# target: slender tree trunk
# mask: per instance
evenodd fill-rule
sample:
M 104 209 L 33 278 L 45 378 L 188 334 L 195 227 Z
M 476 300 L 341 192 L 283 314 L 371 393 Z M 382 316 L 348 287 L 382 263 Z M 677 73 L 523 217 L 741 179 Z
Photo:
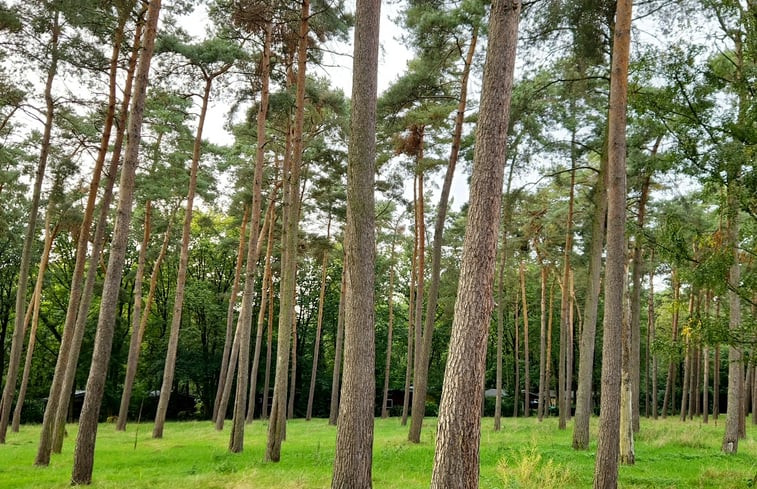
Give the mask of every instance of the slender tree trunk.
M 279 332 L 278 337 L 276 371 L 274 385 L 274 396 L 269 425 L 265 461 L 280 461 L 281 444 L 284 434 L 286 419 L 287 376 L 289 371 L 289 361 L 292 320 L 294 310 L 296 271 L 296 262 L 299 215 L 299 199 L 300 171 L 302 162 L 306 64 L 307 58 L 307 43 L 309 28 L 308 21 L 310 14 L 310 0 L 303 0 L 300 21 L 299 42 L 297 58 L 297 76 L 296 109 L 293 148 L 289 172 L 284 172 L 285 187 L 284 208 L 284 221 L 282 241 L 283 251 L 280 291 Z
M 467 103 L 467 92 L 468 80 L 478 37 L 478 25 L 473 30 L 461 77 L 461 90 L 456 114 L 452 145 L 436 215 L 432 248 L 431 281 L 428 292 L 425 322 L 422 335 L 422 342 L 420 346 L 420 355 L 415 361 L 414 390 L 414 401 L 410 432 L 410 440 L 417 443 L 420 441 L 420 435 L 425 409 L 425 401 L 428 385 L 428 372 L 439 291 L 444 224 L 446 219 L 449 196 L 460 149 L 465 110 Z M 422 307 L 422 300 L 417 304 Z
M 272 286 L 271 279 L 271 258 L 273 249 L 274 235 L 275 215 L 274 198 L 271 197 L 265 220 L 265 227 L 260 236 L 267 233 L 267 240 L 265 262 L 263 277 L 261 283 L 261 302 L 257 320 L 255 350 L 254 349 L 252 370 L 250 376 L 250 392 L 247 410 L 246 422 L 251 423 L 254 418 L 256 391 L 260 355 L 262 347 L 263 331 L 264 322 L 267 309 L 267 301 L 270 293 L 269 290 Z
M 410 405 L 413 365 L 414 337 L 413 332 L 414 316 L 410 311 L 414 311 L 416 289 L 415 285 L 416 281 L 417 240 L 418 238 L 417 233 L 414 233 L 414 244 L 411 259 L 411 264 L 410 281 L 408 303 L 408 315 L 407 338 L 408 338 L 406 360 L 406 370 L 401 425 L 405 426 L 408 418 Z
M 547 362 L 546 353 L 547 334 L 546 330 L 547 302 L 547 295 L 546 286 L 548 275 L 548 268 L 541 262 L 541 275 L 540 328 L 540 355 L 539 378 L 539 393 L 538 416 L 539 421 L 542 421 L 549 403 L 549 391 L 546 379 L 546 366 Z
M 48 264 L 53 242 L 58 231 L 58 227 L 51 229 L 50 221 L 52 212 L 52 205 L 53 201 L 51 198 L 47 211 L 45 221 L 45 236 L 42 256 L 39 265 L 34 291 L 30 305 L 32 311 L 28 311 L 24 320 L 24 329 L 29 319 L 29 312 L 31 312 L 31 326 L 26 354 L 22 379 L 12 420 L 12 432 L 18 432 L 20 428 L 20 420 L 28 384 L 35 345 L 40 311 L 42 289 L 44 281 L 44 276 Z
M 520 266 L 520 281 L 522 296 L 523 318 L 523 330 L 524 352 L 524 388 L 525 392 L 524 399 L 524 415 L 529 418 L 530 412 L 530 372 L 529 349 L 529 329 L 528 310 L 525 277 L 525 265 L 524 261 L 521 261 Z
M 551 405 L 551 388 L 550 390 L 552 371 L 552 338 L 553 314 L 554 292 L 554 280 L 550 286 L 549 295 L 547 329 L 546 361 L 545 370 L 545 387 L 547 395 L 547 400 L 546 415 L 549 416 L 549 408 Z
M 514 373 L 513 404 L 513 417 L 518 417 L 520 401 L 520 346 L 519 315 L 519 295 L 516 290 L 514 304 L 515 308 L 514 319 L 514 333 L 513 337 L 514 349 Z
M 688 402 L 690 390 L 691 364 L 691 353 L 690 336 L 684 336 L 684 373 L 682 385 L 682 391 L 680 413 L 681 421 L 686 421 L 687 411 L 689 406 Z M 690 319 L 693 306 L 693 299 L 694 293 L 692 289 L 689 299 L 689 317 Z
M 184 299 L 186 278 L 188 263 L 190 238 L 194 199 L 196 191 L 203 130 L 214 76 L 208 76 L 205 81 L 202 103 L 194 143 L 183 230 L 181 248 L 170 331 L 162 382 L 153 431 L 153 438 L 162 438 L 168 406 L 172 391 Z
M 46 106 L 44 129 L 42 139 L 40 143 L 41 149 L 36 170 L 25 236 L 23 243 L 15 305 L 16 312 L 11 345 L 11 349 L 0 409 L 0 444 L 5 444 L 11 409 L 16 389 L 17 379 L 26 331 L 24 321 L 24 312 L 26 308 L 27 287 L 33 252 L 41 190 L 51 146 L 51 135 L 54 122 L 55 106 L 52 92 L 53 82 L 57 73 L 59 53 L 58 46 L 61 29 L 59 21 L 60 14 L 57 10 L 54 14 L 50 45 L 50 64 L 48 68 L 44 94 Z
M 272 274 L 269 271 L 268 282 L 268 300 L 269 304 L 268 309 L 267 339 L 266 350 L 266 363 L 264 377 L 264 382 L 263 399 L 261 411 L 261 419 L 268 419 L 268 409 L 270 382 L 270 371 L 272 354 L 274 307 L 274 290 Z M 271 257 L 267 256 L 267 266 L 270 268 Z
M 622 328 L 622 370 L 621 375 L 620 412 L 619 453 L 620 463 L 624 465 L 635 465 L 635 455 L 633 421 L 633 381 L 632 377 L 634 368 L 638 369 L 638 366 L 634 367 L 632 358 L 633 340 L 632 326 L 629 321 L 631 313 L 628 308 L 623 308 L 626 310 L 623 317 Z M 624 283 L 624 296 L 627 297 L 626 292 L 627 288 Z M 626 271 L 623 276 L 628 276 Z
M 721 360 L 720 356 L 721 352 L 720 344 L 716 342 L 713 363 L 713 419 L 717 422 L 719 415 L 720 379 Z M 720 300 L 716 304 L 715 318 L 720 318 Z
M 666 387 L 663 400 L 662 409 L 662 418 L 666 419 L 669 405 L 672 411 L 675 400 L 675 362 L 671 359 L 668 365 L 668 370 L 666 380 Z M 672 341 L 675 346 L 678 340 L 678 327 L 680 304 L 680 282 L 679 282 L 676 269 L 673 269 L 671 279 L 673 290 L 672 336 Z
M 604 245 L 606 224 L 607 202 L 608 170 L 607 151 L 603 151 L 600 161 L 600 169 L 595 186 L 591 236 L 587 283 L 587 291 L 584 304 L 583 327 L 580 340 L 578 384 L 573 437 L 573 448 L 577 450 L 586 450 L 589 446 L 589 425 L 592 409 L 592 392 L 595 346 L 598 310 L 598 302 L 601 282 L 602 260 Z
M 134 178 L 137 164 L 142 122 L 148 81 L 149 67 L 153 52 L 161 3 L 161 0 L 152 0 L 148 6 L 145 30 L 129 121 L 128 132 L 129 136 L 121 176 L 117 215 L 103 290 L 94 350 L 77 437 L 72 476 L 72 484 L 90 484 L 94 459 L 94 453 L 97 425 L 112 344 L 118 299 L 131 219 L 134 188 Z
M 575 147 L 575 131 L 573 132 L 571 146 L 571 179 L 568 206 L 568 214 L 566 222 L 565 243 L 563 262 L 560 334 L 560 364 L 558 369 L 559 395 L 560 402 L 559 409 L 559 429 L 566 429 L 566 422 L 570 417 L 571 402 L 570 397 L 571 383 L 569 379 L 571 374 L 568 368 L 569 358 L 569 347 L 570 339 L 569 331 L 572 325 L 569 321 L 570 311 L 570 290 L 571 258 L 573 247 L 573 222 L 576 154 Z
M 132 326 L 126 375 L 121 400 L 116 430 L 124 432 L 128 414 L 128 410 L 133 382 L 136 371 L 136 359 L 141 343 L 141 316 L 149 317 L 149 305 L 142 309 L 142 292 L 146 255 L 149 244 L 151 229 L 151 203 L 148 199 L 145 204 L 145 211 L 143 237 L 138 257 L 138 261 L 133 293 L 134 303 L 132 314 Z
M 383 397 L 382 401 L 381 418 L 388 418 L 388 396 L 391 368 L 391 359 L 393 340 L 394 306 L 393 308 L 396 257 L 396 238 L 399 233 L 399 218 L 394 229 L 394 233 L 392 237 L 390 255 L 390 266 L 388 300 L 388 326 L 386 354 L 384 374 Z
M 603 326 L 604 330 L 602 360 L 600 420 L 594 482 L 594 489 L 612 489 L 617 487 L 619 450 L 620 400 L 622 349 L 623 294 L 625 253 L 626 193 L 626 135 L 627 82 L 630 46 L 632 0 L 619 0 L 617 4 L 614 30 L 608 129 L 608 200 L 607 245 L 605 281 L 605 302 Z
M 431 489 L 449 488 L 472 489 L 479 487 L 479 472 L 480 414 L 485 366 L 486 342 L 493 304 L 492 289 L 498 231 L 498 219 L 500 210 L 506 147 L 506 139 L 520 9 L 520 2 L 494 0 L 491 9 L 487 58 L 485 63 L 470 196 L 469 219 L 464 241 L 461 268 L 449 354 L 440 406 L 435 456 L 431 482 Z
M 335 453 L 332 489 L 368 489 L 372 487 L 371 467 L 372 461 L 374 399 L 375 395 L 374 292 L 375 240 L 375 205 L 374 201 L 376 144 L 376 106 L 380 11 L 380 0 L 358 0 L 356 12 L 353 83 L 348 155 L 347 218 L 345 233 L 345 252 L 347 256 L 347 273 L 345 305 L 345 365 Z
M 320 343 L 322 326 L 327 274 L 328 256 L 328 251 L 324 249 L 322 259 L 321 279 L 319 293 L 319 302 L 317 316 L 317 324 L 313 350 L 313 359 L 308 396 L 308 400 L 306 412 L 306 420 L 310 420 L 312 416 L 313 401 L 315 390 L 315 383 L 317 372 L 318 361 L 320 350 Z M 329 212 L 326 240 L 330 243 L 331 215 Z M 390 282 L 393 278 L 390 274 Z M 390 283 L 390 290 L 393 284 Z M 391 297 L 390 299 L 390 307 L 391 305 Z
M 141 315 L 136 333 L 133 333 L 128 356 L 126 373 L 125 378 L 120 407 L 119 416 L 116 429 L 120 431 L 125 430 L 129 406 L 133 389 L 133 384 L 135 380 L 142 342 L 148 321 L 157 286 L 160 268 L 166 255 L 170 238 L 171 227 L 173 220 L 173 212 L 170 217 L 168 224 L 159 253 L 153 265 L 150 280 L 148 292 Z
M 246 231 L 249 209 L 245 206 L 240 232 L 234 276 L 227 309 L 225 338 L 221 364 L 218 380 L 218 385 L 214 402 L 212 418 L 215 422 L 218 418 L 219 407 L 226 384 L 226 377 L 230 360 L 231 351 L 234 334 L 234 329 L 235 307 L 237 303 L 237 297 L 239 290 L 239 284 L 245 253 L 245 247 L 247 239 Z M 221 417 L 225 419 L 225 412 Z
M 496 385 L 494 423 L 494 430 L 498 432 L 501 428 L 501 420 L 503 373 L 503 351 L 504 329 L 504 303 L 505 299 L 504 292 L 505 267 L 506 263 L 507 226 L 503 223 L 501 248 L 497 274 L 497 299 L 496 303 L 497 311 L 496 381 Z M 505 196 L 508 196 L 509 192 L 505 192 Z
M 346 254 L 343 263 L 343 270 L 340 288 L 340 296 L 337 325 L 334 366 L 332 378 L 332 385 L 330 405 L 329 425 L 337 425 L 339 405 L 339 397 L 341 381 L 341 372 L 343 348 L 344 330 L 344 304 L 346 288 L 346 276 L 344 269 L 346 266 Z
M 424 173 L 420 169 L 417 177 L 416 218 L 416 233 L 418 237 L 416 288 L 414 331 L 413 394 L 412 398 L 411 421 L 408 440 L 414 443 L 420 443 L 420 433 L 425 410 L 426 392 L 418 389 L 421 380 L 423 357 L 422 349 L 423 345 L 422 331 L 423 327 L 423 314 L 425 275 L 425 245 L 426 241 L 424 203 Z M 417 165 L 421 169 L 423 154 L 422 156 L 423 133 L 421 129 L 419 156 L 418 154 Z
M 654 288 L 654 266 L 651 266 L 649 272 L 649 286 L 648 309 L 648 330 L 651 343 L 654 344 L 656 337 L 656 332 L 655 328 L 656 324 L 655 311 Z M 652 363 L 651 385 L 652 393 L 651 399 L 652 405 L 652 415 L 654 419 L 658 419 L 658 360 L 657 355 L 653 354 Z M 654 248 L 649 262 L 654 263 Z
M 298 330 L 298 319 L 294 313 L 293 315 L 292 332 L 292 338 L 290 368 L 289 393 L 287 397 L 287 412 L 286 419 L 294 419 L 294 400 L 296 392 L 297 355 Z

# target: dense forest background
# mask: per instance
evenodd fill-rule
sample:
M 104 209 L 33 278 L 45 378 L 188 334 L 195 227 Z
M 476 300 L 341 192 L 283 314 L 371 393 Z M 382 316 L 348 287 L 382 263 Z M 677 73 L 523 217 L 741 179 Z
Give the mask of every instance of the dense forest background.
M 292 320 L 288 416 L 333 417 L 340 365 L 343 249 L 349 99 L 327 76 L 324 55 L 349 42 L 353 16 L 345 2 L 312 1 L 305 60 L 299 55 L 300 3 L 196 1 L 165 2 L 144 110 L 130 237 L 127 242 L 100 418 L 118 417 L 134 333 L 141 330 L 128 418 L 153 419 L 165 381 L 173 318 L 179 318 L 168 417 L 209 419 L 216 416 L 238 316 L 246 319 L 256 417 L 268 415 L 278 348 L 285 255 L 294 249 L 296 286 L 285 307 Z M 628 108 L 627 322 L 630 326 L 637 415 L 695 415 L 726 412 L 730 365 L 736 360 L 742 368 L 744 416 L 757 400 L 757 174 L 755 166 L 757 139 L 757 8 L 753 1 L 640 1 L 635 10 Z M 22 399 L 19 423 L 41 422 L 64 338 L 75 276 L 89 270 L 90 303 L 81 314 L 81 344 L 66 399 L 71 398 L 70 416 L 77 416 L 88 375 L 114 223 L 113 195 L 127 120 L 128 97 L 144 15 L 141 4 L 131 1 L 53 1 L 0 3 L 0 370 L 6 404 Z M 588 367 L 591 411 L 598 409 L 602 327 L 590 336 L 603 312 L 603 295 L 592 312 L 597 269 L 591 258 L 602 254 L 609 75 L 615 2 L 533 1 L 522 11 L 516 83 L 513 91 L 495 285 L 495 306 L 487 347 L 485 415 L 572 415 L 578 395 L 582 341 L 597 346 Z M 427 364 L 425 415 L 435 415 L 442 390 L 468 208 L 465 202 L 447 202 L 452 175 L 457 196 L 471 170 L 486 27 L 487 2 L 408 1 L 398 6 L 403 43 L 413 59 L 379 98 L 376 206 L 375 363 L 376 415 L 410 416 L 410 393 Z M 203 133 L 207 104 L 226 105 L 231 144 L 210 144 Z M 204 38 L 189 35 L 184 18 L 197 8 L 206 22 Z M 294 221 L 294 248 L 282 238 Z M 234 391 L 219 415 L 233 410 Z M 253 256 L 257 267 L 243 264 Z

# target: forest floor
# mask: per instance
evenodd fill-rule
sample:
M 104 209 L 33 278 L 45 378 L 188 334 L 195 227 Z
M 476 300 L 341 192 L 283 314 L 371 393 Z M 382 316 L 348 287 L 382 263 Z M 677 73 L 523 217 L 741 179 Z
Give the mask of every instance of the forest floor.
M 217 432 L 209 421 L 167 423 L 162 440 L 151 439 L 151 423 L 130 424 L 125 432 L 116 432 L 113 424 L 103 424 L 99 427 L 92 488 L 203 489 L 236 489 L 259 488 L 304 489 L 329 487 L 336 429 L 320 418 L 311 421 L 295 420 L 289 423 L 280 463 L 263 463 L 267 424 L 257 420 L 246 428 L 245 450 L 241 455 L 227 452 L 230 422 L 223 432 Z M 636 439 L 636 465 L 620 467 L 620 488 L 740 488 L 757 487 L 757 427 L 748 422 L 747 439 L 740 442 L 738 455 L 725 456 L 720 451 L 725 419 L 705 425 L 699 420 L 682 423 L 676 418 L 657 421 L 642 419 L 641 430 Z M 557 430 L 557 419 L 549 418 L 540 423 L 535 418 L 503 419 L 501 432 L 493 432 L 493 419 L 484 418 L 481 439 L 481 489 L 512 488 L 565 489 L 591 487 L 596 446 L 597 418 L 592 421 L 592 443 L 588 451 L 575 452 L 571 449 L 572 423 L 563 431 Z M 406 441 L 407 427 L 401 427 L 398 418 L 376 420 L 373 462 L 374 488 L 420 489 L 429 487 L 435 439 L 435 418 L 426 418 L 421 445 Z M 0 445 L 0 488 L 69 488 L 76 425 L 69 425 L 62 455 L 55 455 L 49 468 L 33 467 L 40 426 L 22 426 L 20 433 L 8 433 L 7 445 Z

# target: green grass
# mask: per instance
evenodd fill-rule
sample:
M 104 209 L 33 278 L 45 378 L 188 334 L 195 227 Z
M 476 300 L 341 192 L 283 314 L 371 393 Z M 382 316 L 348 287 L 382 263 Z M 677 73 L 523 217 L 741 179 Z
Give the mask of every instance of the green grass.
M 152 440 L 152 424 L 129 425 L 127 433 L 116 433 L 113 424 L 102 424 L 99 429 L 92 488 L 113 488 L 182 489 L 187 488 L 220 489 L 275 488 L 290 489 L 327 488 L 330 484 L 336 430 L 323 420 L 296 420 L 289 423 L 280 463 L 263 463 L 267 424 L 257 421 L 247 428 L 245 452 L 231 455 L 227 450 L 229 428 L 217 433 L 210 422 L 168 423 L 162 440 Z M 740 442 L 738 456 L 724 456 L 720 452 L 724 418 L 717 424 L 704 425 L 698 421 L 683 423 L 677 420 L 642 421 L 642 428 L 636 439 L 637 465 L 620 467 L 620 485 L 624 488 L 738 488 L 757 487 L 757 428 L 749 424 L 747 439 Z M 596 441 L 588 451 L 576 452 L 571 449 L 572 425 L 566 431 L 557 431 L 557 419 L 548 419 L 539 424 L 535 419 L 504 419 L 502 432 L 493 432 L 491 417 L 483 420 L 481 459 L 481 489 L 544 488 L 556 487 L 563 489 L 591 487 Z M 397 419 L 376 420 L 373 472 L 374 488 L 420 489 L 429 487 L 435 436 L 435 419 L 429 418 L 425 424 L 421 445 L 406 442 L 407 430 Z M 8 433 L 7 445 L 0 445 L 0 488 L 30 488 L 49 489 L 69 487 L 76 425 L 68 425 L 69 435 L 61 455 L 54 455 L 50 467 L 44 468 L 33 467 L 40 426 L 23 426 L 20 433 Z M 592 425 L 592 436 L 596 438 L 596 418 Z

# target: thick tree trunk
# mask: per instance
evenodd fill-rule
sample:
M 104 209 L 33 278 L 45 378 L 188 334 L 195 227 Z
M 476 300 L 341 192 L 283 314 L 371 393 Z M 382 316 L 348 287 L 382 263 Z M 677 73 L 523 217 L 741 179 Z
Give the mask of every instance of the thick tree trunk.
M 23 243 L 15 305 L 16 312 L 8 367 L 0 405 L 0 444 L 5 444 L 12 404 L 15 394 L 18 374 L 25 336 L 24 312 L 26 308 L 27 287 L 33 252 L 41 190 L 51 146 L 51 138 L 54 121 L 55 106 L 52 92 L 53 82 L 57 73 L 59 53 L 58 46 L 61 29 L 59 21 L 60 14 L 57 10 L 54 14 L 50 43 L 50 64 L 48 68 L 44 94 L 46 106 L 44 129 L 40 144 L 41 148 L 36 170 L 25 236 Z
M 380 0 L 358 0 L 356 14 L 353 84 L 348 155 L 347 218 L 345 232 L 345 252 L 347 256 L 347 273 L 345 305 L 345 364 L 335 453 L 332 489 L 368 489 L 372 487 L 371 475 L 375 386 L 374 303 L 375 227 L 374 189 L 375 185 L 377 72 L 379 44 Z
M 343 269 L 340 287 L 340 296 L 338 312 L 334 365 L 332 376 L 332 385 L 329 416 L 329 424 L 335 426 L 338 420 L 339 400 L 341 381 L 341 372 L 343 351 L 344 329 L 344 304 L 346 288 L 346 275 L 344 269 L 346 266 L 346 254 L 343 261 Z M 408 398 L 406 396 L 406 403 Z
M 151 0 L 147 12 L 147 20 L 131 109 L 128 128 L 129 135 L 121 175 L 117 215 L 103 290 L 93 355 L 77 437 L 72 476 L 72 484 L 90 484 L 94 459 L 94 451 L 98 420 L 112 344 L 123 266 L 130 227 L 134 189 L 134 180 L 137 164 L 150 62 L 152 57 L 157 30 L 158 18 L 161 6 L 161 0 Z
M 297 80 L 295 126 L 293 136 L 293 148 L 289 168 L 285 164 L 284 179 L 284 220 L 282 240 L 282 258 L 280 292 L 280 304 L 276 370 L 274 385 L 274 393 L 268 432 L 265 461 L 280 461 L 281 445 L 285 431 L 286 416 L 287 378 L 289 371 L 289 359 L 296 287 L 296 260 L 298 236 L 300 173 L 302 163 L 306 68 L 307 56 L 307 43 L 309 28 L 310 0 L 303 0 L 300 17 L 299 43 L 297 57 Z
M 245 205 L 243 217 L 240 229 L 240 234 L 234 276 L 227 309 L 226 322 L 226 328 L 222 358 L 213 410 L 212 420 L 218 420 L 218 414 L 222 396 L 226 385 L 226 378 L 229 365 L 234 334 L 235 316 L 235 307 L 237 303 L 237 297 L 239 290 L 239 285 L 245 253 L 247 239 L 246 232 L 249 210 Z M 225 419 L 225 412 L 221 417 Z
M 154 262 L 150 278 L 147 298 L 144 302 L 144 307 L 142 311 L 136 333 L 132 332 L 132 340 L 130 344 L 129 355 L 127 361 L 127 366 L 118 419 L 116 429 L 120 431 L 125 430 L 129 406 L 138 365 L 142 341 L 147 325 L 157 286 L 160 268 L 166 255 L 170 239 L 170 233 L 173 220 L 173 212 L 169 219 L 168 226 L 165 232 L 162 244 L 159 253 Z
M 498 220 L 500 209 L 505 160 L 506 140 L 520 9 L 520 2 L 494 0 L 491 9 L 487 58 L 485 63 L 470 196 L 469 219 L 464 241 L 460 276 L 450 343 L 450 348 L 440 407 L 435 456 L 431 484 L 432 489 L 450 488 L 463 489 L 479 488 L 479 470 L 480 414 L 485 364 L 486 340 L 493 306 L 492 289 L 498 231 Z
M 134 304 L 132 314 L 132 328 L 126 374 L 121 400 L 118 420 L 116 424 L 116 430 L 121 431 L 125 430 L 132 387 L 137 365 L 136 360 L 141 343 L 141 316 L 149 317 L 149 305 L 142 309 L 142 292 L 146 255 L 149 244 L 151 229 L 151 204 L 149 200 L 145 202 L 145 211 L 143 237 L 138 256 L 137 272 L 135 278 L 133 295 Z
M 478 25 L 473 30 L 461 77 L 460 95 L 456 114 L 452 145 L 448 164 L 445 174 L 436 215 L 432 248 L 431 281 L 428 292 L 425 321 L 420 348 L 420 355 L 415 362 L 413 415 L 411 421 L 410 440 L 417 443 L 420 441 L 420 434 L 425 413 L 425 401 L 428 384 L 428 372 L 439 291 L 444 224 L 447 216 L 447 208 L 454 174 L 459 155 L 465 111 L 467 103 L 467 92 L 468 80 L 478 37 Z M 422 300 L 417 304 L 422 306 Z
M 312 416 L 312 409 L 315 390 L 315 383 L 317 372 L 318 361 L 320 350 L 320 345 L 325 295 L 328 259 L 328 251 L 324 250 L 322 258 L 321 277 L 319 293 L 319 302 L 317 314 L 317 324 L 313 350 L 313 357 L 306 413 L 306 420 L 310 420 Z M 327 231 L 326 240 L 330 243 L 331 214 L 329 214 L 327 226 Z M 393 276 L 390 274 L 390 293 L 393 284 L 392 281 Z M 390 316 L 391 318 L 391 295 L 390 297 Z
M 632 0 L 619 0 L 617 4 L 614 32 L 608 128 L 608 197 L 607 244 L 605 282 L 605 304 L 603 324 L 604 332 L 603 339 L 600 418 L 594 482 L 594 489 L 613 489 L 617 487 L 619 450 L 620 400 L 622 351 L 621 335 L 623 316 L 623 291 L 625 263 L 626 183 L 626 135 L 627 82 L 630 46 Z

